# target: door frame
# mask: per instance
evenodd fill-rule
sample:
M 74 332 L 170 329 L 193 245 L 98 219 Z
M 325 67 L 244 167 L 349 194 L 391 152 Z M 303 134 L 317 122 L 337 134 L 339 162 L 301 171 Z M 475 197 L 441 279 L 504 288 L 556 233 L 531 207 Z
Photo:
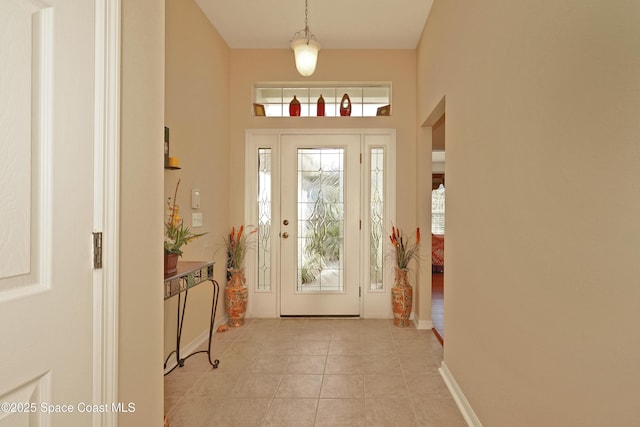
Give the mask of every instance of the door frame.
M 288 232 L 292 236 L 287 240 L 279 239 L 279 253 L 282 258 L 279 271 L 280 297 L 280 316 L 315 315 L 321 316 L 336 315 L 355 317 L 361 316 L 361 265 L 364 258 L 361 254 L 363 233 L 359 228 L 363 209 L 362 202 L 363 180 L 361 159 L 362 135 L 341 132 L 334 134 L 283 134 L 280 139 L 281 157 L 281 183 L 280 187 L 282 215 L 281 221 L 286 218 L 292 222 L 288 227 L 280 223 L 281 232 Z M 298 264 L 303 253 L 299 233 L 300 221 L 306 221 L 306 217 L 299 217 L 300 211 L 300 157 L 300 150 L 341 150 L 342 170 L 341 188 L 343 209 L 342 216 L 342 238 L 339 274 L 342 290 L 304 291 L 300 288 L 298 270 L 304 267 Z
M 373 147 L 384 146 L 386 151 L 385 160 L 385 202 L 385 230 L 390 229 L 395 220 L 396 192 L 396 129 L 246 129 L 245 134 L 245 160 L 244 223 L 257 225 L 257 181 L 254 174 L 258 169 L 256 152 L 258 148 L 267 147 L 272 148 L 272 170 L 279 170 L 281 135 L 310 135 L 361 134 L 361 148 L 365 150 Z M 247 312 L 247 317 L 279 318 L 281 312 L 280 301 L 279 270 L 272 274 L 271 290 L 257 290 L 254 284 L 257 278 L 255 270 L 257 251 L 253 250 L 246 255 L 246 274 L 249 293 Z M 391 268 L 385 268 L 383 291 L 372 291 L 362 284 L 362 294 L 360 300 L 360 318 L 392 318 L 390 289 L 393 282 L 393 272 Z M 365 206 L 369 206 L 367 197 L 361 191 L 361 218 L 363 222 L 361 237 L 368 229 L 368 211 Z M 368 266 L 368 252 L 365 248 L 360 255 L 360 277 L 364 279 Z M 272 192 L 272 217 L 280 218 L 280 196 Z M 272 251 L 270 255 L 270 265 L 278 269 L 280 265 L 279 251 Z M 363 155 L 361 171 L 361 181 L 369 170 L 369 158 Z M 273 226 L 270 231 L 270 239 L 274 241 L 279 240 L 279 227 Z M 280 176 L 271 176 L 272 188 L 279 188 Z M 360 238 L 362 247 L 367 247 L 363 238 Z
M 94 162 L 94 209 L 93 228 L 94 232 L 102 232 L 102 268 L 93 270 L 93 401 L 98 404 L 118 401 L 118 336 L 119 314 L 118 306 L 119 242 L 120 127 L 121 0 L 95 0 L 95 61 Z M 93 426 L 117 426 L 118 413 L 105 412 L 93 414 Z

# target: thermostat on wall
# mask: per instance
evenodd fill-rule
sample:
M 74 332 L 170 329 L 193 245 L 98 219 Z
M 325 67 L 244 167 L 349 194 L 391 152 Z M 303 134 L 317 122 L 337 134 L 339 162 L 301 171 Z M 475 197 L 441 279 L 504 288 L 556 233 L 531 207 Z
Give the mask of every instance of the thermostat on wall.
M 192 189 L 192 203 L 191 207 L 194 209 L 200 209 L 200 190 L 198 189 Z

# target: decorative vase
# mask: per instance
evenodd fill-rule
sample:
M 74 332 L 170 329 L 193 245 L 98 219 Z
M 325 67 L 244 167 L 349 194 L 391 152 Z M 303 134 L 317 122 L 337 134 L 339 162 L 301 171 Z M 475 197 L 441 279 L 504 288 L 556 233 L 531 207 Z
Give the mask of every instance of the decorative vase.
M 396 268 L 396 274 L 394 286 L 391 288 L 393 313 L 394 317 L 394 325 L 400 327 L 405 327 L 410 325 L 409 319 L 412 308 L 412 288 L 408 281 L 407 274 L 409 270 Z
M 323 94 L 321 94 L 317 102 L 317 116 L 325 116 L 325 101 L 322 95 Z
M 340 107 L 340 115 L 343 116 L 350 116 L 351 114 L 351 102 L 349 96 L 345 93 L 342 98 L 341 100 Z
M 243 269 L 230 269 L 228 271 L 230 275 L 225 291 L 225 306 L 228 317 L 228 321 L 227 324 L 232 327 L 237 327 L 243 325 L 247 307 L 248 293 L 246 286 L 246 278 Z
M 165 254 L 164 257 L 164 275 L 166 276 L 171 275 L 177 273 L 177 264 L 179 256 L 178 254 Z
M 297 99 L 295 94 L 294 97 L 289 106 L 289 112 L 290 116 L 300 116 L 301 110 L 301 106 L 299 101 Z

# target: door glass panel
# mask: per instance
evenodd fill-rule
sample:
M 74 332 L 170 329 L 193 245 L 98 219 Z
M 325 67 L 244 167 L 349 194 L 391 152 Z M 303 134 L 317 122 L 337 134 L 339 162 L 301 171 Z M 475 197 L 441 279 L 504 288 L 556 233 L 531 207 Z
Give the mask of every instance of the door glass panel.
M 270 148 L 262 148 L 258 150 L 258 225 L 257 254 L 257 291 L 271 291 L 270 239 L 271 229 L 271 207 L 272 203 L 271 192 L 271 157 L 272 153 Z
M 297 150 L 298 204 L 297 287 L 297 292 L 344 292 L 343 268 L 344 230 L 344 148 L 306 148 Z
M 384 148 L 372 148 L 370 152 L 370 254 L 370 291 L 378 291 L 383 289 L 383 242 L 384 186 Z

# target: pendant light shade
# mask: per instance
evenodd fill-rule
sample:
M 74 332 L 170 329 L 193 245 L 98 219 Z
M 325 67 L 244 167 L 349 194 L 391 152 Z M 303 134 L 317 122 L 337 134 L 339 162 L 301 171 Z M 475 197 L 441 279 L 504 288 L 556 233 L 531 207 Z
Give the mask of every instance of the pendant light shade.
M 308 22 L 308 0 L 305 0 L 305 29 L 295 33 L 291 42 L 291 47 L 294 53 L 296 68 L 300 75 L 306 77 L 310 76 L 315 72 L 320 46 L 316 40 L 314 35 L 310 32 Z
M 294 39 L 290 45 L 294 52 L 296 68 L 300 75 L 307 77 L 312 75 L 315 71 L 320 47 L 319 43 L 312 39 L 308 40 L 303 38 L 299 39 Z

